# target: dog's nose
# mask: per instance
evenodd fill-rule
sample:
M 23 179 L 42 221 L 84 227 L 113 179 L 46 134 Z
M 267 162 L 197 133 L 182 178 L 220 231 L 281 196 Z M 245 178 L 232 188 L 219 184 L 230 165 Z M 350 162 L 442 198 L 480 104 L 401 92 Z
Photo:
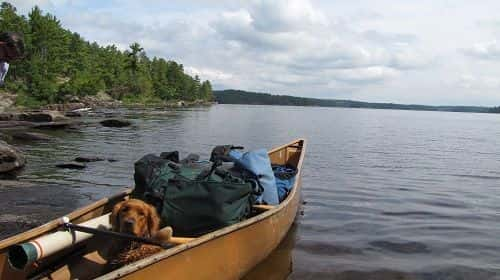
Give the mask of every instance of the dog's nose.
M 132 227 L 134 225 L 135 221 L 131 219 L 128 219 L 124 220 L 124 225 L 127 227 Z

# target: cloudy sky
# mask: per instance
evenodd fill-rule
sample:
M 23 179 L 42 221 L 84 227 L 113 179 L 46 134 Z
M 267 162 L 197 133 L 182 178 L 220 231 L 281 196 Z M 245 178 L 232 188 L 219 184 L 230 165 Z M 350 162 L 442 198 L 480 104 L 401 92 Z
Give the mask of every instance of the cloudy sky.
M 27 13 L 35 4 L 58 17 L 64 27 L 79 33 L 88 40 L 104 44 L 114 44 L 124 49 L 132 42 L 138 41 L 150 56 L 158 56 L 179 61 L 191 73 L 199 74 L 201 78 L 211 80 L 216 89 L 233 88 L 254 91 L 312 97 L 349 99 L 367 101 L 441 105 L 500 105 L 500 1 L 424 0 L 415 1 L 363 0 L 251 0 L 247 1 L 231 0 L 144 0 L 140 1 L 122 0 L 11 0 L 21 13 Z

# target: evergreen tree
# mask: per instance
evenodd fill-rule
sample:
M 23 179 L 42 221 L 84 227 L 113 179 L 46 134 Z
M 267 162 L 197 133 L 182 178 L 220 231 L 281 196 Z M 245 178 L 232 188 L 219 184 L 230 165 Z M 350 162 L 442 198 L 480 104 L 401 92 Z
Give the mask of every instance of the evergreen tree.
M 168 101 L 181 99 L 190 101 L 198 99 L 212 100 L 212 90 L 209 81 L 201 83 L 198 76 L 192 77 L 186 74 L 182 64 L 156 57 L 151 60 L 138 42 L 131 43 L 130 50 L 122 52 L 114 45 L 103 47 L 97 44 L 86 41 L 79 35 L 63 28 L 57 18 L 49 13 L 45 14 L 36 5 L 26 17 L 18 15 L 15 7 L 9 3 L 3 2 L 0 6 L 0 31 L 12 31 L 24 34 L 26 54 L 23 60 L 16 61 L 10 67 L 6 84 L 8 90 L 18 94 L 18 102 L 22 105 L 36 105 L 67 101 L 68 97 L 93 95 L 101 91 L 105 92 L 116 99 L 134 102 Z

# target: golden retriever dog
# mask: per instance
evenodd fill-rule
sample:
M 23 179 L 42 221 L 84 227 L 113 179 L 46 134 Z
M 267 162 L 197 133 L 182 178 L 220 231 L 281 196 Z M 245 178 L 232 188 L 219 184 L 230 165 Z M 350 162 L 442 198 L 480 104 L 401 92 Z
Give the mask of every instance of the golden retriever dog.
M 141 200 L 135 199 L 129 199 L 115 205 L 110 216 L 110 222 L 113 231 L 129 234 L 140 237 L 149 238 L 162 242 L 166 242 L 172 235 L 172 229 L 168 227 L 159 231 L 160 222 L 160 218 L 155 208 Z M 158 246 L 145 244 L 133 241 L 123 240 L 116 240 L 113 245 L 109 263 L 115 268 L 139 260 L 162 250 L 162 248 Z

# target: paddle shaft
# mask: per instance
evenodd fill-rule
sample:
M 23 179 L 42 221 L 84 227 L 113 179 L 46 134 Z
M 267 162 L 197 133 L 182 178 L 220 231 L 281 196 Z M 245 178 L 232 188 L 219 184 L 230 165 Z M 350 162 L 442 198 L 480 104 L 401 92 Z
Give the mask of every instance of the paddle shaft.
M 159 246 L 165 249 L 169 248 L 170 246 L 166 244 L 147 238 L 135 236 L 133 235 L 117 232 L 106 230 L 99 229 L 78 225 L 71 223 L 63 223 L 63 227 L 67 229 L 98 235 L 102 235 L 116 238 L 139 242 L 141 243 Z

